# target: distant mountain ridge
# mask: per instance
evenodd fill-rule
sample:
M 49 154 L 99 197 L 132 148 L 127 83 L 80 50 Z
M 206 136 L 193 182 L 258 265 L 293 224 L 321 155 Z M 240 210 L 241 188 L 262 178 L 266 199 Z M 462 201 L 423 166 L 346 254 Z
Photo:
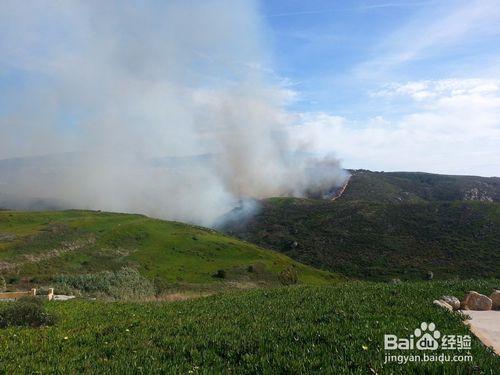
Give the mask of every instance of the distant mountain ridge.
M 282 252 L 301 262 L 356 278 L 375 280 L 388 280 L 392 278 L 411 279 L 424 279 L 432 275 L 437 278 L 463 278 L 500 277 L 500 179 L 469 176 L 453 176 L 406 172 L 373 172 L 365 170 L 351 170 L 352 176 L 342 194 L 336 199 L 310 199 L 276 198 L 260 201 L 260 211 L 246 220 L 222 220 L 221 229 L 244 240 Z
M 341 200 L 359 200 L 389 203 L 439 201 L 458 201 L 462 200 L 471 201 L 500 202 L 500 177 L 484 177 L 474 176 L 444 175 L 420 172 L 374 172 L 367 170 L 348 170 L 352 174 L 347 187 L 342 196 Z

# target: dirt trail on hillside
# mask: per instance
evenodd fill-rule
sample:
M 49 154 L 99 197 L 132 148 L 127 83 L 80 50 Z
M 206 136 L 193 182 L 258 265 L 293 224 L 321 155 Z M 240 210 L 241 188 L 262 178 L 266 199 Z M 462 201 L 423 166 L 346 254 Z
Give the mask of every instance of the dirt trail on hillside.
M 62 242 L 60 247 L 49 250 L 44 253 L 34 254 L 26 254 L 22 255 L 22 260 L 11 262 L 0 261 L 0 271 L 11 271 L 14 269 L 24 265 L 28 263 L 36 263 L 40 262 L 56 257 L 58 257 L 66 253 L 80 250 L 88 246 L 95 244 L 96 240 L 95 236 L 91 235 L 86 238 L 77 240 L 70 242 Z
M 350 180 L 351 176 L 349 176 L 345 183 L 334 197 L 331 198 L 331 200 L 332 202 L 336 200 L 341 197 L 344 192 L 346 189 Z
M 463 313 L 471 317 L 471 319 L 464 322 L 470 326 L 470 330 L 487 346 L 492 347 L 497 355 L 500 355 L 500 311 L 491 310 L 489 311 L 468 311 L 468 310 Z

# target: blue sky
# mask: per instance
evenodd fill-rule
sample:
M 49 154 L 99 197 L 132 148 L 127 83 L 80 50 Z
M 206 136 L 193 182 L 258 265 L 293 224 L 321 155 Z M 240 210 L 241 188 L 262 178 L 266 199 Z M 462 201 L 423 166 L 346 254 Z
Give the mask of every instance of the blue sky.
M 262 14 L 269 29 L 275 71 L 285 79 L 290 89 L 296 92 L 297 98 L 291 105 L 292 110 L 304 113 L 315 137 L 332 139 L 330 143 L 322 142 L 321 150 L 333 149 L 348 165 L 378 169 L 418 169 L 445 173 L 500 174 L 499 100 L 500 56 L 500 3 L 496 1 L 411 0 L 407 1 L 272 1 L 262 1 Z
M 373 82 L 356 77 L 353 71 L 356 66 L 376 54 L 373 47 L 393 31 L 405 23 L 421 6 L 392 6 L 376 8 L 368 8 L 362 2 L 302 1 L 267 1 L 262 3 L 264 16 L 271 30 L 276 69 L 291 80 L 303 98 L 302 107 L 307 110 L 324 110 L 328 108 L 335 111 L 344 111 L 352 114 L 360 111 L 353 108 L 346 108 L 346 104 L 357 101 L 360 93 L 366 98 L 364 87 L 360 87 L 360 83 L 369 87 Z
M 272 0 L 262 2 L 262 12 L 270 31 L 275 68 L 278 73 L 289 79 L 294 88 L 301 94 L 297 107 L 306 110 L 334 111 L 339 114 L 361 117 L 372 112 L 369 92 L 391 82 L 403 82 L 421 80 L 436 80 L 445 78 L 498 77 L 500 61 L 499 3 L 495 1 L 417 1 L 329 1 L 325 0 L 303 1 L 284 1 Z M 416 49 L 413 56 L 404 61 L 390 65 L 391 57 L 405 52 L 412 53 L 412 47 Z M 479 14 L 471 14 L 473 9 Z
M 219 130 L 220 111 L 230 99 L 245 108 L 258 104 L 257 122 L 279 123 L 289 133 L 292 145 L 316 154 L 332 154 L 339 158 L 345 167 L 381 170 L 417 170 L 442 173 L 500 175 L 500 4 L 498 0 L 367 0 L 359 1 L 239 0 L 112 2 L 20 2 L 7 0 L 0 5 L 0 158 L 72 150 L 109 137 L 123 149 L 128 149 L 142 135 L 146 150 L 155 150 L 155 155 L 171 151 L 210 152 L 191 140 L 193 133 L 202 134 L 190 125 L 210 120 L 213 133 Z M 170 124 L 177 121 L 185 124 L 187 143 Z M 181 107 L 185 114 L 168 110 Z M 204 110 L 216 111 L 209 115 Z

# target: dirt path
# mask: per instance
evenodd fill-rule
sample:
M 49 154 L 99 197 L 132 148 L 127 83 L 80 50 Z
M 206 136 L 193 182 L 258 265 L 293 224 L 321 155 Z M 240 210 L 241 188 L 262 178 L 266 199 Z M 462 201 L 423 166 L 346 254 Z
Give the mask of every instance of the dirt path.
M 346 189 L 350 180 L 351 176 L 349 176 L 345 183 L 341 188 L 337 194 L 333 197 L 331 199 L 332 202 L 336 200 L 341 197 L 344 192 Z
M 472 332 L 487 346 L 491 346 L 497 355 L 500 355 L 500 311 L 489 310 L 491 311 L 464 311 L 464 313 L 472 318 L 468 320 L 464 322 L 469 325 Z
M 62 242 L 60 247 L 51 250 L 47 250 L 45 253 L 35 254 L 24 254 L 22 260 L 14 262 L 10 262 L 0 261 L 0 271 L 10 271 L 16 268 L 24 265 L 28 263 L 36 263 L 40 262 L 56 257 L 58 257 L 66 253 L 80 250 L 87 246 L 92 245 L 97 241 L 94 235 L 91 235 L 86 238 L 82 238 L 71 242 Z

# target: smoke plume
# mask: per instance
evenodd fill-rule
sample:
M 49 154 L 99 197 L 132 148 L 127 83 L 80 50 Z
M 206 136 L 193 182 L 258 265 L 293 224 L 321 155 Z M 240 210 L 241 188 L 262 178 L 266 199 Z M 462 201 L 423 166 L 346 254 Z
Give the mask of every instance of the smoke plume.
M 44 158 L 22 159 L 1 163 L 0 195 L 57 199 L 69 207 L 144 213 L 153 216 L 210 225 L 219 216 L 232 209 L 244 197 L 260 198 L 283 195 L 299 196 L 341 185 L 345 176 L 335 159 L 312 160 L 304 150 L 292 150 L 287 139 L 290 115 L 285 109 L 293 94 L 281 86 L 269 67 L 273 64 L 257 2 L 242 0 L 184 0 L 163 2 L 149 1 L 43 1 L 23 2 L 6 0 L 0 6 L 0 85 L 0 159 L 50 154 Z

